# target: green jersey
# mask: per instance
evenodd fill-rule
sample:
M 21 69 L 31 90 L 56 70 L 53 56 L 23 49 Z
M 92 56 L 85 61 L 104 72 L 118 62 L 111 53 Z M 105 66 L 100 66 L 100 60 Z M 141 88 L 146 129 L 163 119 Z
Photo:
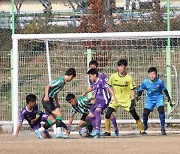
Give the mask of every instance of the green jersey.
M 54 98 L 57 93 L 64 88 L 66 81 L 65 83 L 64 77 L 60 77 L 50 83 L 50 87 L 48 92 L 48 96 L 52 98 Z
M 77 102 L 77 106 L 72 106 L 71 115 L 74 116 L 77 112 L 83 114 L 89 114 L 92 104 L 91 102 L 88 102 L 89 99 L 85 97 L 81 96 L 82 97 L 78 97 L 77 100 L 78 104 Z

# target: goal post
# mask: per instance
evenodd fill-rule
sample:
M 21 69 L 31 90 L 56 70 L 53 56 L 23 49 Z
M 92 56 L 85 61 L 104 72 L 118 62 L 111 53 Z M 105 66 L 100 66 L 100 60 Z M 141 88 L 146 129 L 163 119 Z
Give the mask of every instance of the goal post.
M 146 76 L 148 67 L 152 66 L 157 66 L 159 73 L 165 81 L 167 78 L 166 73 L 167 75 L 166 69 L 169 65 L 167 67 L 166 60 L 167 38 L 171 38 L 171 49 L 173 53 L 171 62 L 171 66 L 180 67 L 180 61 L 178 61 L 178 55 L 180 58 L 180 31 L 154 31 L 152 32 L 126 32 L 104 33 L 78 33 L 56 34 L 13 34 L 12 37 L 13 41 L 12 64 L 12 89 L 13 93 L 12 98 L 12 108 L 13 132 L 14 134 L 18 124 L 19 109 L 20 110 L 23 104 L 22 104 L 25 94 L 29 92 L 37 94 L 40 102 L 42 96 L 43 96 L 45 84 L 54 79 L 60 75 L 63 75 L 64 71 L 69 67 L 75 67 L 77 70 L 77 78 L 72 83 L 68 84 L 66 89 L 62 93 L 74 92 L 78 97 L 88 85 L 86 72 L 87 70 L 87 63 L 92 59 L 96 59 L 100 64 L 100 71 L 105 72 L 109 76 L 116 71 L 116 62 L 121 58 L 126 58 L 129 64 L 128 71 L 133 77 L 138 86 Z M 68 119 L 70 106 L 65 102 L 65 95 L 63 94 L 60 99 L 63 104 L 63 110 L 65 113 L 65 120 Z M 117 112 L 118 116 L 118 121 L 125 120 L 131 122 L 131 117 L 124 111 L 121 110 Z M 176 103 L 176 86 L 174 76 L 168 73 L 173 80 L 172 96 L 175 103 Z M 142 112 L 144 99 L 142 99 L 137 110 L 141 116 Z M 180 123 L 179 114 L 175 113 L 172 120 Z M 157 121 L 157 113 L 156 116 L 152 116 L 151 119 L 155 118 L 154 122 Z M 168 84 L 168 87 L 172 86 Z M 153 123 L 153 120 L 149 121 Z M 179 105 L 177 105 L 178 109 Z

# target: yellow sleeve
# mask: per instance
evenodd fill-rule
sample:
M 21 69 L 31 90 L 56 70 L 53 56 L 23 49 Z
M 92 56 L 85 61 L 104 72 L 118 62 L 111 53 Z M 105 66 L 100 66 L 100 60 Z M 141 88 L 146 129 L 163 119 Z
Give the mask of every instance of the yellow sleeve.
M 111 75 L 108 81 L 108 83 L 111 87 L 112 85 L 112 81 L 113 75 Z
M 130 78 L 130 82 L 129 86 L 132 91 L 134 88 L 136 88 L 135 82 L 133 78 L 131 76 Z

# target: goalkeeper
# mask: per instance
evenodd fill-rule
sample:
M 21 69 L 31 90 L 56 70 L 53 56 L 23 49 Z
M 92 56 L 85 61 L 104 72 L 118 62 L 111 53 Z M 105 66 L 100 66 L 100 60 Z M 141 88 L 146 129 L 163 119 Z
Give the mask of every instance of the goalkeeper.
M 157 77 L 157 69 L 154 67 L 150 67 L 148 71 L 148 78 L 143 81 L 138 91 L 136 100 L 139 101 L 144 90 L 146 90 L 146 100 L 144 109 L 143 114 L 143 122 L 145 130 L 149 129 L 148 128 L 147 121 L 148 123 L 148 116 L 153 110 L 154 106 L 156 106 L 159 114 L 159 116 L 161 127 L 161 133 L 162 135 L 166 135 L 165 128 L 165 121 L 164 104 L 164 97 L 162 92 L 163 90 L 167 98 L 167 100 L 170 104 L 171 108 L 173 106 L 172 102 L 166 87 L 165 86 L 163 81 Z

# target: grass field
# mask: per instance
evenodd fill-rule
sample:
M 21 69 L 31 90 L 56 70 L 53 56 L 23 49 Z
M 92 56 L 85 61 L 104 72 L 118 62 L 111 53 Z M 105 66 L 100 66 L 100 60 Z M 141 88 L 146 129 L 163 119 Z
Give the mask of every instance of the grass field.
M 72 135 L 70 139 L 55 139 L 53 136 L 53 139 L 40 140 L 35 138 L 35 135 L 21 134 L 18 139 L 14 139 L 12 135 L 2 134 L 0 136 L 0 154 L 36 154 L 34 153 L 43 154 L 65 154 L 63 153 L 70 154 L 72 153 L 77 154 L 86 154 L 90 153 L 95 154 L 102 154 L 100 153 L 107 154 L 130 154 L 128 153 L 135 154 L 162 154 L 160 153 L 167 154 L 180 154 L 180 134 L 176 134 L 171 132 L 167 132 L 167 136 L 160 136 L 159 132 L 157 133 L 151 133 L 147 136 L 141 136 L 137 133 L 120 134 L 120 137 L 115 138 L 111 137 L 104 138 L 102 137 L 98 139 L 82 138 L 76 135 Z

